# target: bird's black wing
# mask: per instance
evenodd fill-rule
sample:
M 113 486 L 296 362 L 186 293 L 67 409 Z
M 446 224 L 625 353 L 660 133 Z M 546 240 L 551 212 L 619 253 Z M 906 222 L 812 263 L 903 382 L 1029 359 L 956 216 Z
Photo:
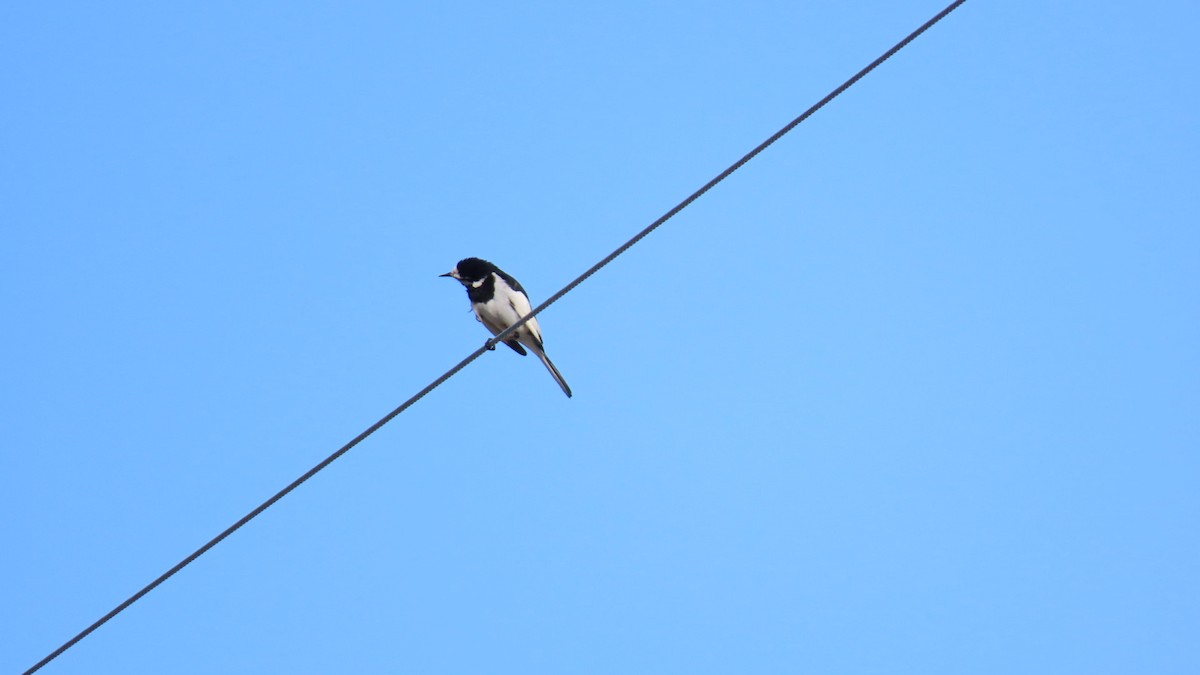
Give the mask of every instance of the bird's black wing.
M 518 281 L 510 275 L 497 268 L 495 272 L 498 276 L 506 282 L 509 287 L 517 291 L 528 295 L 524 289 Z

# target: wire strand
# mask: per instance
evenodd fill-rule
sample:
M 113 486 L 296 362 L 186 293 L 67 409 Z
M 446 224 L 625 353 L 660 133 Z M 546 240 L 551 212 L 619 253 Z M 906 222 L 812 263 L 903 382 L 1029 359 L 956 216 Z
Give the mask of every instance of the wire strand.
M 612 252 L 505 330 L 498 334 L 371 426 L 154 580 L 49 654 L 24 673 L 29 675 L 37 671 L 191 563 L 343 455 L 500 342 L 630 248 L 789 132 L 964 3 L 967 0 L 956 0 L 923 24 L 782 128 Z

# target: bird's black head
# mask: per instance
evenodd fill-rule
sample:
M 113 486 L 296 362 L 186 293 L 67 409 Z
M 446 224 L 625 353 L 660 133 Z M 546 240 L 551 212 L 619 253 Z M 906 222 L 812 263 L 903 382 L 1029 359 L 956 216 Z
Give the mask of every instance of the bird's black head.
M 448 273 L 441 275 L 451 277 L 465 283 L 470 283 L 483 279 L 489 274 L 499 269 L 488 261 L 477 258 L 471 257 L 459 261 L 455 267 Z

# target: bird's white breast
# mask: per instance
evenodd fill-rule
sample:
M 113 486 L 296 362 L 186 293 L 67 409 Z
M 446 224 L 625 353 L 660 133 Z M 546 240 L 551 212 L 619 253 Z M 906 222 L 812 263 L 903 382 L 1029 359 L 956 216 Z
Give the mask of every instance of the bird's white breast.
M 494 275 L 494 293 L 490 300 L 472 305 L 476 314 L 483 323 L 501 327 L 505 329 L 533 310 L 526 294 L 512 288 L 499 275 Z M 529 333 L 536 337 L 537 342 L 541 342 L 541 334 L 535 318 L 525 323 L 517 334 Z M 484 282 L 480 281 L 473 284 L 477 287 Z

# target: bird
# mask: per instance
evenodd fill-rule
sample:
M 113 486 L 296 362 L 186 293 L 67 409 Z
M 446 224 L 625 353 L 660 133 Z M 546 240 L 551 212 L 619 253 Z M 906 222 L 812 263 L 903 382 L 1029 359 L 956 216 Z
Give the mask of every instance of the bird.
M 495 337 L 533 310 L 526 292 L 517 280 L 490 262 L 479 258 L 469 257 L 459 261 L 451 271 L 438 276 L 452 278 L 460 282 L 465 288 L 476 317 Z M 526 347 L 541 360 L 568 398 L 572 397 L 572 391 L 559 371 L 545 353 L 541 331 L 535 317 L 530 319 L 503 341 L 520 355 L 526 356 Z

